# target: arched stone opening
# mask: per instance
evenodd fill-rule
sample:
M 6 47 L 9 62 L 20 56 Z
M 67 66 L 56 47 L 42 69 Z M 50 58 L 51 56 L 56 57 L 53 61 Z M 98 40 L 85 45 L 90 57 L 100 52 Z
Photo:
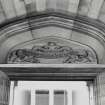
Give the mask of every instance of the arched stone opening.
M 26 43 L 33 40 L 46 39 L 50 37 L 55 38 L 56 40 L 61 38 L 63 40 L 73 41 L 85 46 L 85 45 L 91 48 L 96 53 L 98 64 L 104 64 L 105 62 L 105 42 L 104 33 L 105 35 L 104 29 L 104 25 L 103 25 L 96 21 L 89 19 L 91 20 L 87 20 L 87 18 L 81 17 L 76 17 L 76 18 L 70 15 L 69 15 L 64 16 L 64 14 L 56 13 L 51 12 L 53 13 L 36 14 L 35 16 L 33 15 L 24 19 L 22 18 L 17 19 L 15 24 L 15 21 L 9 22 L 11 23 L 5 24 L 2 28 L 0 32 L 0 63 L 6 64 L 6 58 L 8 54 L 12 48 L 18 46 L 19 44 Z M 27 23 L 26 19 L 29 19 L 29 23 Z

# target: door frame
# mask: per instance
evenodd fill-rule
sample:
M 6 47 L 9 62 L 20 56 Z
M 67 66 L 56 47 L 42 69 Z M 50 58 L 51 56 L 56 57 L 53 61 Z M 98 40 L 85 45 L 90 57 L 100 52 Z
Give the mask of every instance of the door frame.
M 101 105 L 100 102 L 100 94 L 99 85 L 102 85 L 99 82 L 99 75 L 103 73 L 104 73 L 105 67 L 105 65 L 88 64 L 1 64 L 0 66 L 0 70 L 6 74 L 9 77 L 10 81 L 26 80 L 33 81 L 87 81 L 91 84 L 92 82 L 93 86 L 93 93 L 94 97 L 95 105 Z

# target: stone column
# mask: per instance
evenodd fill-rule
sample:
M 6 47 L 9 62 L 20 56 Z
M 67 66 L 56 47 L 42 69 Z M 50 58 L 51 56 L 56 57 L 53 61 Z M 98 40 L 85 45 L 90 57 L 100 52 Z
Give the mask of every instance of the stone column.
M 0 105 L 9 105 L 9 98 L 10 86 L 10 82 L 7 76 L 7 75 L 4 74 L 4 73 L 0 71 Z
M 94 82 L 94 95 L 95 101 L 95 105 L 105 105 L 105 72 L 101 73 L 100 72 L 97 76 L 97 77 Z

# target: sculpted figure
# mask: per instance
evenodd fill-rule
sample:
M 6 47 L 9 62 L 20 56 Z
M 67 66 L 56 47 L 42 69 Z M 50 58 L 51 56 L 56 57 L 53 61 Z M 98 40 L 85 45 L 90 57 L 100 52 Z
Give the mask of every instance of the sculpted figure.
M 16 56 L 17 56 L 15 60 L 15 62 L 20 62 L 20 63 L 24 62 L 25 58 L 26 60 L 27 58 L 25 50 L 19 49 L 16 51 Z

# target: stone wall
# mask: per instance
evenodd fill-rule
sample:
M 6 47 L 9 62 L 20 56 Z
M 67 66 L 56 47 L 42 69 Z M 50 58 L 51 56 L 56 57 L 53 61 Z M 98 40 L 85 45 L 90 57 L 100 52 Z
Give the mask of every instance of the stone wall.
M 9 90 L 10 90 L 9 86 L 10 86 L 8 77 L 2 72 L 0 70 L 0 105 L 8 105 L 9 103 Z
M 94 93 L 95 103 L 96 101 L 95 105 L 105 105 L 105 72 L 101 73 L 100 72 L 97 76 L 96 80 L 93 82 L 95 83 L 94 88 Z

